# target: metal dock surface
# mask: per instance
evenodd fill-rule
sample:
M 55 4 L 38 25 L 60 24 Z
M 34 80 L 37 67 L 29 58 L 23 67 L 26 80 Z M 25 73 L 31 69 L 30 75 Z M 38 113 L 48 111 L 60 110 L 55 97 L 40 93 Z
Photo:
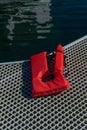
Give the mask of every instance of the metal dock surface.
M 66 60 L 68 69 L 69 69 L 68 79 L 71 83 L 72 87 L 68 90 L 59 94 L 46 97 L 37 98 L 35 99 L 31 98 L 31 86 L 32 88 L 31 82 L 30 61 L 11 62 L 7 63 L 1 63 L 0 66 L 0 130 L 87 130 L 87 36 L 84 37 L 70 44 L 65 46 L 65 53 L 67 57 Z M 49 54 L 48 58 L 50 69 L 54 68 L 53 67 L 53 61 L 50 61 L 50 56 Z

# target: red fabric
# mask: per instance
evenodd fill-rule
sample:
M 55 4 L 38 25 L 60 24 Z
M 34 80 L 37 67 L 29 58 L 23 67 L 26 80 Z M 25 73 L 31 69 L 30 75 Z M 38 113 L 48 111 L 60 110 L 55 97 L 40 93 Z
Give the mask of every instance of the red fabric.
M 60 44 L 58 47 L 57 45 L 57 50 L 55 58 L 55 62 L 54 69 L 53 73 L 54 77 L 52 80 L 45 82 L 42 81 L 43 77 L 45 77 L 49 75 L 50 74 L 48 68 L 47 60 L 46 56 L 46 52 L 44 52 L 37 54 L 33 56 L 31 56 L 31 62 L 32 78 L 32 97 L 36 97 L 45 96 L 58 93 L 63 91 L 69 88 L 70 86 L 69 82 L 67 81 L 63 75 L 64 67 L 64 59 L 63 48 Z

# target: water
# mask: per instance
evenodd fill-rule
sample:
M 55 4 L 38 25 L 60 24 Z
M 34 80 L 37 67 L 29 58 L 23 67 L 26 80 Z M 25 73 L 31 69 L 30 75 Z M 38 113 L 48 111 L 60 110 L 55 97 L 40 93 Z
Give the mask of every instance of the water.
M 30 56 L 36 53 L 38 53 L 42 51 L 47 51 L 49 52 L 55 49 L 55 48 L 58 43 L 63 43 L 61 44 L 65 45 L 87 34 L 87 0 L 59 0 L 0 0 L 0 62 L 14 61 L 21 60 L 29 59 Z

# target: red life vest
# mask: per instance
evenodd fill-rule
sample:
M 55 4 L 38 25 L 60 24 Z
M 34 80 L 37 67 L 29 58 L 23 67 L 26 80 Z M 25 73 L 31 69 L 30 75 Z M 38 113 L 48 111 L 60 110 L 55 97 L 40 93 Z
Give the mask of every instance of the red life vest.
M 44 52 L 31 56 L 30 60 L 31 62 L 32 79 L 32 97 L 36 97 L 45 96 L 58 93 L 63 91 L 69 88 L 70 86 L 69 82 L 67 80 L 64 76 L 63 74 L 64 68 L 64 55 L 63 50 L 64 50 L 62 46 L 63 45 L 58 45 L 57 48 L 55 56 L 55 61 L 53 74 L 54 78 L 53 79 L 49 81 L 43 82 L 42 79 L 50 74 L 48 67 L 47 60 L 46 56 L 47 52 Z

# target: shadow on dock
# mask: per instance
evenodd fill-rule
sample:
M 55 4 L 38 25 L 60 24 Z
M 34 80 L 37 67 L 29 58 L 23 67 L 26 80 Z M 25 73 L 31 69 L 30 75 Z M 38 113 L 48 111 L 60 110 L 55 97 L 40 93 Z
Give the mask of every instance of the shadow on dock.
M 32 85 L 31 74 L 30 62 L 29 61 L 25 61 L 24 63 L 23 61 L 22 68 L 22 78 L 23 82 L 22 91 L 22 96 L 23 96 L 28 99 L 29 99 L 33 98 L 31 96 Z

